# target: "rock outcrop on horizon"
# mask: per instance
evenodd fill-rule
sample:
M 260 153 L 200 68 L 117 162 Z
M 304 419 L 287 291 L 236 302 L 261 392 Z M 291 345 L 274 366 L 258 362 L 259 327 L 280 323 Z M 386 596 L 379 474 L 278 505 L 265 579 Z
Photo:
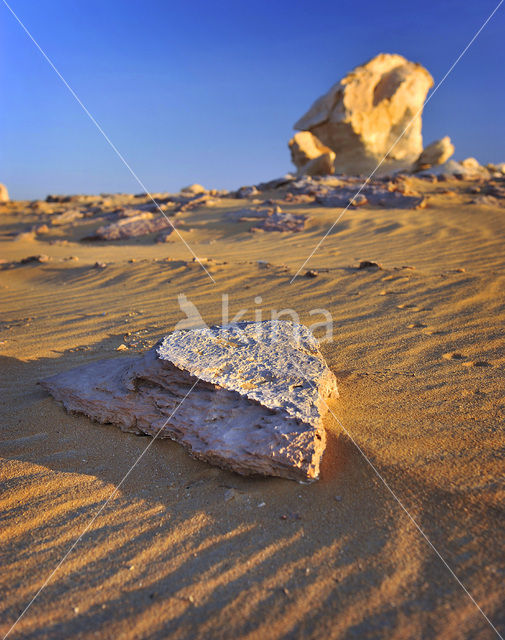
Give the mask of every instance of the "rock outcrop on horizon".
M 1 184 L 0 185 L 0 202 L 8 202 L 9 200 L 9 196 L 8 191 L 5 185 Z
M 409 61 L 402 56 L 394 54 L 380 54 L 368 62 L 355 68 L 314 103 L 307 113 L 295 123 L 295 129 L 312 133 L 321 145 L 328 147 L 335 153 L 334 170 L 340 174 L 367 174 L 374 170 L 378 163 L 388 154 L 377 173 L 383 175 L 402 169 L 410 169 L 418 159 L 423 150 L 421 130 L 423 105 L 429 90 L 433 84 L 433 78 L 423 66 Z M 408 126 L 400 140 L 397 139 Z
M 445 137 L 432 143 L 425 148 L 417 160 L 413 169 L 415 172 L 425 170 L 435 166 L 443 164 L 453 155 L 455 148 L 449 136 L 445 136 Z
M 241 322 L 218 327 L 176 331 L 164 338 L 142 356 L 98 361 L 44 380 L 40 384 L 70 411 L 80 412 L 101 423 L 112 423 L 127 431 L 172 439 L 183 445 L 192 456 L 244 475 L 255 474 L 270 475 L 299 480 L 318 479 L 320 462 L 325 446 L 325 435 L 322 419 L 327 410 L 326 399 L 338 396 L 335 376 L 328 368 L 318 348 L 318 342 L 306 327 L 286 321 L 259 322 Z

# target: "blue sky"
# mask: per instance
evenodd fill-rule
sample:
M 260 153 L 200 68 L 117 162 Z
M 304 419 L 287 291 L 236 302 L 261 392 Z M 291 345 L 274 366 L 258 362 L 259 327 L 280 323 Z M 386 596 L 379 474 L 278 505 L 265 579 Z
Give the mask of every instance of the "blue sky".
M 121 0 L 7 0 L 151 192 L 173 191 L 193 181 L 215 188 L 232 188 L 279 176 L 291 169 L 287 145 L 294 123 L 318 97 L 349 70 L 380 52 L 399 53 L 426 66 L 436 81 L 440 80 L 499 0 L 356 1 L 212 0 L 201 1 Z M 50 193 L 140 192 L 137 184 L 0 0 L 0 71 L 3 91 L 0 100 L 0 182 L 7 184 L 12 198 L 41 198 Z M 504 4 L 425 109 L 423 130 L 425 144 L 448 134 L 454 141 L 457 159 L 473 155 L 483 162 L 505 161 Z

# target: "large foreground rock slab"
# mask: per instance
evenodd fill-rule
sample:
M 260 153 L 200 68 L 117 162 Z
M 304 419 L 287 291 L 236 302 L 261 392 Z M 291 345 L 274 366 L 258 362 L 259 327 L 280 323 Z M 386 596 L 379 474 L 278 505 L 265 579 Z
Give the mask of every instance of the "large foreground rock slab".
M 336 173 L 353 174 L 364 174 L 372 171 L 413 119 L 410 125 L 379 170 L 378 174 L 387 174 L 398 169 L 409 168 L 417 159 L 423 150 L 421 130 L 422 124 L 421 118 L 422 108 L 428 91 L 433 84 L 432 75 L 423 67 L 396 54 L 380 54 L 367 63 L 354 69 L 315 102 L 309 110 L 293 127 L 298 130 L 309 131 L 324 145 L 332 150 L 336 155 L 334 163 Z
M 192 456 L 245 475 L 254 474 L 270 475 L 299 480 L 318 479 L 320 461 L 326 445 L 322 419 L 327 410 L 326 399 L 338 395 L 335 377 L 326 365 L 315 338 L 307 328 L 286 321 L 239 322 L 225 326 L 172 332 L 142 356 L 99 361 L 46 379 L 40 383 L 70 411 L 82 413 L 101 423 L 112 423 L 127 431 L 171 438 L 184 446 Z M 184 398 L 196 381 L 196 387 Z

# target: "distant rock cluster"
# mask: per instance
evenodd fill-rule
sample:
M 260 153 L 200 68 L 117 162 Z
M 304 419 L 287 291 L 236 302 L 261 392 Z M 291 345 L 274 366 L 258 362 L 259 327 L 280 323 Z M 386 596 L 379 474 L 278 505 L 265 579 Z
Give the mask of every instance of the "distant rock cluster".
M 422 110 L 433 79 L 424 67 L 396 54 L 380 54 L 351 71 L 313 104 L 306 114 L 297 121 L 294 128 L 298 130 L 289 142 L 289 148 L 296 171 L 268 182 L 242 186 L 234 191 L 207 189 L 199 184 L 192 184 L 175 193 L 148 194 L 48 195 L 45 201 L 33 201 L 25 206 L 40 218 L 35 225 L 15 234 L 20 239 L 29 239 L 49 233 L 53 227 L 82 227 L 87 233 L 78 240 L 110 242 L 152 236 L 155 242 L 170 242 L 174 235 L 195 230 L 187 225 L 188 217 L 178 214 L 209 207 L 229 207 L 229 200 L 248 200 L 246 205 L 223 213 L 230 222 L 250 222 L 249 232 L 302 232 L 311 218 L 303 211 L 285 211 L 284 206 L 318 204 L 330 207 L 381 206 L 391 208 L 423 208 L 426 201 L 419 192 L 405 193 L 394 179 L 408 175 L 434 181 L 457 179 L 476 181 L 500 180 L 499 186 L 481 190 L 478 200 L 483 204 L 502 204 L 503 196 L 501 182 L 505 174 L 505 163 L 481 165 L 472 157 L 456 162 L 452 159 L 455 149 L 449 137 L 445 136 L 423 148 L 422 133 Z M 8 209 L 11 205 L 7 188 L 0 184 L 0 206 Z M 284 188 L 286 192 L 281 198 L 277 192 Z
M 188 186 L 177 193 L 74 195 L 50 195 L 43 201 L 20 202 L 10 201 L 0 203 L 3 212 L 23 210 L 31 224 L 7 233 L 18 240 L 40 240 L 51 243 L 73 241 L 119 242 L 132 240 L 142 242 L 171 242 L 177 234 L 194 231 L 193 222 L 199 226 L 208 219 L 214 222 L 220 218 L 232 224 L 236 233 L 300 233 L 310 228 L 317 220 L 316 209 L 321 206 L 331 208 L 383 207 L 389 209 L 424 209 L 430 200 L 423 182 L 464 181 L 460 188 L 473 196 L 467 203 L 504 207 L 505 203 L 505 163 L 481 165 L 475 158 L 467 158 L 459 162 L 450 159 L 441 164 L 431 164 L 434 158 L 444 159 L 451 150 L 450 141 L 444 139 L 424 150 L 414 170 L 398 172 L 391 176 L 375 176 L 367 181 L 357 175 L 301 175 L 289 174 L 270 181 L 241 187 L 233 192 L 206 189 L 200 185 Z
M 399 170 L 417 170 L 444 163 L 455 150 L 449 138 L 445 137 L 423 149 L 422 134 L 422 112 L 427 93 L 434 83 L 430 73 L 422 66 L 395 54 L 380 54 L 367 63 L 354 69 L 315 102 L 306 114 L 296 122 L 294 128 L 302 132 L 296 134 L 289 143 L 292 160 L 301 175 L 322 175 L 331 173 L 358 175 L 370 173 L 381 163 L 376 175 L 389 175 Z

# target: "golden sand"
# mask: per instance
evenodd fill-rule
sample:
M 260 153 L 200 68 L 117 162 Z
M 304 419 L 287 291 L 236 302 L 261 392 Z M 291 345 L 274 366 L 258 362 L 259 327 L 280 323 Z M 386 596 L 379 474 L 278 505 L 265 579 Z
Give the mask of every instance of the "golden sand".
M 209 324 L 221 322 L 222 293 L 229 295 L 230 318 L 243 307 L 246 319 L 269 318 L 271 309 L 293 308 L 307 325 L 322 318 L 309 316 L 310 309 L 327 308 L 334 319 L 334 338 L 321 348 L 339 383 L 340 394 L 326 423 L 329 439 L 320 481 L 307 486 L 280 479 L 244 478 L 192 459 L 171 441 L 155 441 L 16 626 L 11 638 L 322 638 L 496 638 L 490 625 L 379 478 L 383 478 L 495 626 L 505 631 L 504 458 L 505 208 L 470 204 L 465 181 L 440 184 L 411 179 L 413 189 L 428 193 L 428 207 L 416 210 L 386 210 L 376 207 L 348 211 L 309 263 L 320 275 L 289 280 L 340 211 L 303 204 L 285 208 L 312 216 L 304 233 L 249 233 L 247 224 L 224 223 L 224 211 L 245 205 L 243 201 L 221 200 L 217 206 L 184 213 L 181 233 L 213 275 L 214 285 L 174 234 L 172 243 L 154 244 L 151 239 L 89 244 L 80 243 L 84 225 L 62 225 L 38 236 L 10 237 L 38 220 L 26 202 L 2 205 L 0 228 L 3 268 L 0 272 L 2 423 L 0 448 L 1 508 L 0 632 L 5 634 L 150 441 L 67 413 L 35 384 L 43 377 L 101 358 L 144 350 L 183 318 L 177 298 L 183 292 Z M 50 262 L 20 265 L 16 261 L 34 254 L 48 254 Z M 362 258 L 382 263 L 382 270 L 355 269 Z

